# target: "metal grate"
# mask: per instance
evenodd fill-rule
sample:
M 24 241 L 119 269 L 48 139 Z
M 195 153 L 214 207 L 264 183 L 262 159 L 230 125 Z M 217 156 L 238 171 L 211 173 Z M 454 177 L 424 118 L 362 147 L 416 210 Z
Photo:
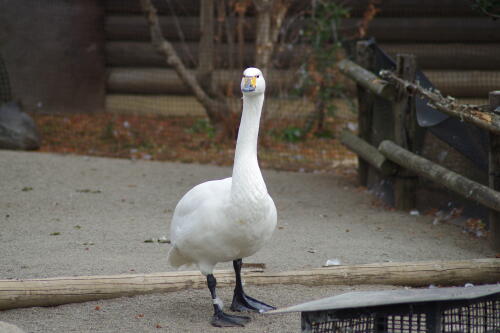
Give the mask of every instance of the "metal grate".
M 395 316 L 382 317 L 378 318 L 374 316 L 363 316 L 358 318 L 340 319 L 335 319 L 324 322 L 317 322 L 312 324 L 312 333 L 328 333 L 339 332 L 359 333 L 392 332 L 417 333 L 423 333 L 428 332 L 426 326 L 426 314 L 410 314 L 407 316 L 403 316 L 399 315 Z
M 291 306 L 286 308 L 270 311 L 270 314 L 297 312 L 301 312 L 301 320 L 302 332 L 307 333 L 479 333 L 500 333 L 500 284 L 469 287 L 387 290 L 383 291 L 364 291 L 352 292 Z
M 500 332 L 500 300 L 492 300 L 469 305 L 444 311 L 442 315 L 442 324 L 443 332 Z
M 482 298 L 474 301 L 462 302 L 445 302 L 439 307 L 432 303 L 403 305 L 387 308 L 371 308 L 362 310 L 346 311 L 302 312 L 303 325 L 303 332 L 322 333 L 373 333 L 377 332 L 392 333 L 423 333 L 432 332 L 455 333 L 500 333 L 500 295 L 495 295 L 496 299 Z
M 374 319 L 370 316 L 364 316 L 357 318 L 353 318 L 342 320 L 334 320 L 323 322 L 317 322 L 312 324 L 312 332 L 315 333 L 346 332 L 359 333 L 364 332 L 362 333 L 376 332 L 373 330 L 374 324 Z

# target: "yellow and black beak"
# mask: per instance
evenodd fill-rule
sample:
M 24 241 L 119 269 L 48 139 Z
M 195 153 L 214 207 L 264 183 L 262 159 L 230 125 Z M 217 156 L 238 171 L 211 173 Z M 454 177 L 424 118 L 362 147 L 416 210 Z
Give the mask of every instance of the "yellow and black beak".
M 242 91 L 245 92 L 251 92 L 255 91 L 257 78 L 256 76 L 244 76 L 243 79 L 243 86 Z

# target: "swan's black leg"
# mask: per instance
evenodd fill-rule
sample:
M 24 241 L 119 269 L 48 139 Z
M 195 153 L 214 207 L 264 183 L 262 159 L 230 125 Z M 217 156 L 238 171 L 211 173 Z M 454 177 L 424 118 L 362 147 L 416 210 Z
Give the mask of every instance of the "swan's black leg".
M 264 312 L 275 309 L 273 306 L 266 304 L 251 297 L 245 294 L 243 288 L 241 278 L 241 273 L 242 259 L 238 259 L 233 261 L 233 266 L 235 271 L 236 283 L 234 291 L 234 294 L 231 306 L 231 310 L 240 312 L 243 311 Z
M 215 277 L 210 273 L 207 277 L 207 284 L 211 294 L 213 303 L 214 310 L 214 314 L 211 323 L 213 326 L 220 327 L 231 327 L 238 326 L 242 327 L 246 323 L 250 321 L 250 317 L 230 315 L 223 312 L 221 303 L 220 299 L 216 296 L 216 281 Z

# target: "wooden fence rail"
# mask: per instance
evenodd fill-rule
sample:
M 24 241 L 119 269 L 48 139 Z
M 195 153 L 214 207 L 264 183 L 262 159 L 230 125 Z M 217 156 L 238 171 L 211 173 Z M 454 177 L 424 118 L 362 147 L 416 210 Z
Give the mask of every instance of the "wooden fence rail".
M 458 104 L 452 99 L 444 98 L 440 93 L 428 90 L 415 83 L 409 82 L 400 78 L 395 74 L 389 71 L 383 70 L 380 74 L 381 77 L 389 81 L 393 81 L 404 88 L 409 93 L 413 95 L 417 95 L 428 100 L 430 105 L 436 109 L 451 116 L 470 123 L 494 133 L 500 134 L 500 116 L 496 114 L 482 111 L 477 106 L 467 106 Z
M 355 152 L 367 163 L 380 172 L 382 177 L 395 177 L 395 206 L 399 209 L 412 209 L 415 205 L 416 175 L 430 179 L 457 193 L 490 209 L 490 238 L 492 245 L 496 250 L 500 249 L 500 91 L 494 91 L 489 94 L 490 106 L 482 107 L 457 104 L 452 97 L 445 98 L 438 91 L 425 89 L 415 82 L 416 63 L 414 56 L 398 54 L 396 58 L 396 71 L 392 72 L 385 70 L 380 72 L 380 77 L 352 61 L 344 60 L 338 63 L 338 69 L 357 84 L 358 94 L 366 100 L 370 100 L 370 95 L 378 96 L 390 102 L 392 109 L 392 131 L 387 131 L 386 136 L 382 141 L 374 142 L 370 135 L 365 132 L 373 118 L 373 106 L 367 108 L 366 103 L 360 103 L 359 120 L 362 127 L 358 137 L 346 132 L 342 133 L 341 142 Z M 414 142 L 419 130 L 415 113 L 415 95 L 426 99 L 432 107 L 448 115 L 470 123 L 487 130 L 490 135 L 489 160 L 489 186 L 482 185 L 417 155 L 414 151 Z M 362 65 L 370 67 L 368 63 L 358 56 L 361 49 L 365 59 L 370 58 L 365 41 L 360 41 L 357 46 L 358 60 Z M 387 158 L 399 166 L 395 172 Z M 364 162 L 360 169 L 360 173 L 366 173 Z M 367 176 L 363 175 L 360 179 L 363 186 Z
M 386 99 L 391 100 L 395 98 L 396 91 L 393 85 L 388 82 L 381 79 L 376 75 L 353 62 L 347 59 L 344 59 L 338 63 L 338 67 L 341 72 L 361 86 L 379 96 Z

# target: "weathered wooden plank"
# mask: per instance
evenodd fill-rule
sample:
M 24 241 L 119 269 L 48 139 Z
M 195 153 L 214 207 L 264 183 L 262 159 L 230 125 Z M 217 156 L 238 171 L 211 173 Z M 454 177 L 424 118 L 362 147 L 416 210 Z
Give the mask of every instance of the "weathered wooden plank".
M 379 284 L 420 287 L 432 284 L 445 286 L 460 285 L 467 283 L 482 284 L 500 282 L 500 259 L 477 259 L 475 260 L 386 263 L 338 266 L 309 270 L 268 273 L 243 271 L 242 278 L 247 285 L 298 284 L 309 286 Z M 53 306 L 63 304 L 144 294 L 176 291 L 191 288 L 195 289 L 206 288 L 206 277 L 194 271 L 126 275 L 65 277 L 38 279 L 10 280 L 0 280 L 0 310 L 24 307 L 41 306 Z M 230 271 L 216 271 L 215 274 L 219 287 L 234 286 L 234 273 Z
M 423 177 L 431 180 L 444 186 L 448 189 L 457 193 L 468 199 L 473 200 L 487 207 L 496 211 L 500 211 L 500 193 L 488 187 L 473 181 L 422 157 L 412 153 L 400 147 L 393 142 L 388 140 L 383 140 L 379 146 L 379 151 L 395 163 L 412 171 Z
M 371 165 L 375 168 L 385 176 L 389 176 L 395 174 L 397 170 L 397 166 L 380 153 L 377 148 L 373 146 L 361 138 L 357 136 L 348 130 L 342 130 L 340 138 L 341 142 L 351 150 L 360 156 L 359 157 Z

